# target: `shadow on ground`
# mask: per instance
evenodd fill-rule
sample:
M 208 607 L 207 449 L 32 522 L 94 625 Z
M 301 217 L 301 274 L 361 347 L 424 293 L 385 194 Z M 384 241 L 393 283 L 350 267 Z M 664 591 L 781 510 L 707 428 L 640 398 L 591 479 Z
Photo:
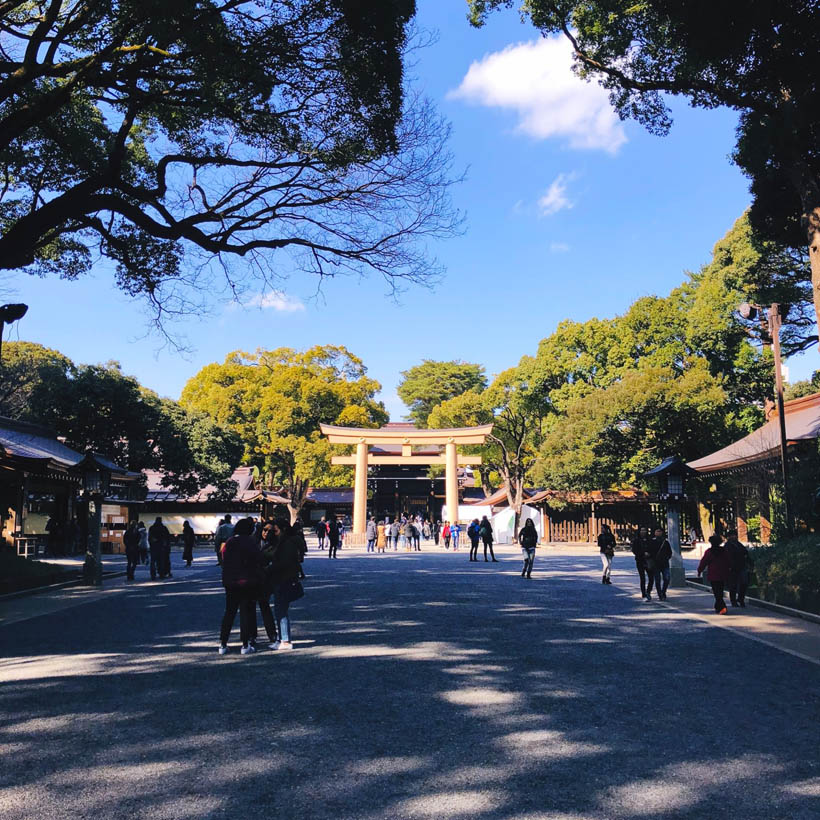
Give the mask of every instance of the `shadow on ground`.
M 307 596 L 294 607 L 296 652 L 239 657 L 237 647 L 224 659 L 216 655 L 216 632 L 224 599 L 216 577 L 168 586 L 138 584 L 122 594 L 1 629 L 0 814 L 5 818 L 143 817 L 436 818 L 595 820 L 657 816 L 681 818 L 818 818 L 820 811 L 818 667 L 664 609 L 643 604 L 616 574 L 614 587 L 602 587 L 593 557 L 539 557 L 540 568 L 529 583 L 518 577 L 518 560 L 474 565 L 464 555 L 421 554 L 309 559 Z

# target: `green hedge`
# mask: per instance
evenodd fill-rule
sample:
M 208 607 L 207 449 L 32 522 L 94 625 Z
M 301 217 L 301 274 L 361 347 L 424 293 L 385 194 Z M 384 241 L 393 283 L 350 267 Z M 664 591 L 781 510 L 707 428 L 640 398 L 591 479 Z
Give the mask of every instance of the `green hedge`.
M 767 547 L 759 547 L 749 551 L 755 564 L 751 584 L 757 587 L 757 596 L 769 601 L 820 615 L 820 535 L 807 534 L 788 541 L 783 541 Z

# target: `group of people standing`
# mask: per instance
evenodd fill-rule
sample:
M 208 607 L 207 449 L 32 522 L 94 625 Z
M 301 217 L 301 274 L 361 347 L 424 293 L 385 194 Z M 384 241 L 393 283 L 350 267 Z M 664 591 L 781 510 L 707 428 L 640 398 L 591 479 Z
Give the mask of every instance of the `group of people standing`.
M 127 567 L 127 580 L 135 580 L 135 570 L 140 565 L 149 566 L 151 580 L 172 578 L 171 559 L 171 534 L 159 515 L 148 529 L 142 521 L 132 520 L 123 535 Z M 183 528 L 183 559 L 188 567 L 192 565 L 195 540 L 194 532 L 189 522 L 185 520 Z
M 293 648 L 289 612 L 290 604 L 304 595 L 300 579 L 304 577 L 302 565 L 307 548 L 301 526 L 281 518 L 257 523 L 253 518 L 241 518 L 234 526 L 227 515 L 216 535 L 218 556 L 222 571 L 222 583 L 225 590 L 225 612 L 221 621 L 219 655 L 227 655 L 229 636 L 238 610 L 240 622 L 241 655 L 256 653 L 257 630 L 256 607 L 260 611 L 271 650 L 289 650 Z M 273 597 L 273 613 L 269 604 Z

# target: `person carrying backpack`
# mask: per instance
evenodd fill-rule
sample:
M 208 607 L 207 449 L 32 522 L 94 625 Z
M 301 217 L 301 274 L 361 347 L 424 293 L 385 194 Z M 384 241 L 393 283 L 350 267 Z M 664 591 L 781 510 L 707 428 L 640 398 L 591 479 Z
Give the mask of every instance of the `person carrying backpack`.
M 477 561 L 477 551 L 480 538 L 480 531 L 478 519 L 473 519 L 467 530 L 467 535 L 471 545 L 470 550 L 469 561 Z
M 534 562 L 536 548 L 538 540 L 538 534 L 532 519 L 527 519 L 525 525 L 520 531 L 518 537 L 518 541 L 521 547 L 524 558 L 524 564 L 521 576 L 530 580 Z

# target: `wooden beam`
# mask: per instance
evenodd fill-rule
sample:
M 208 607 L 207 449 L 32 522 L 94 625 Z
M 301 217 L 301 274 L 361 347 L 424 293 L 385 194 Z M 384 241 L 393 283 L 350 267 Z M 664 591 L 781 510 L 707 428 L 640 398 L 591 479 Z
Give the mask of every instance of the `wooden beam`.
M 321 424 L 320 430 L 330 443 L 343 444 L 357 444 L 361 442 L 368 444 L 387 444 L 414 445 L 437 444 L 446 445 L 449 441 L 458 445 L 469 444 L 482 444 L 492 429 L 492 424 L 475 427 L 433 430 L 403 430 L 356 428 L 350 428 Z
M 398 465 L 419 466 L 438 464 L 444 465 L 446 461 L 445 456 L 380 456 L 368 455 L 368 466 L 377 466 L 381 465 L 392 466 Z M 458 466 L 480 465 L 482 461 L 482 456 L 466 456 L 458 455 Z M 332 465 L 356 465 L 356 456 L 334 456 L 331 460 Z

